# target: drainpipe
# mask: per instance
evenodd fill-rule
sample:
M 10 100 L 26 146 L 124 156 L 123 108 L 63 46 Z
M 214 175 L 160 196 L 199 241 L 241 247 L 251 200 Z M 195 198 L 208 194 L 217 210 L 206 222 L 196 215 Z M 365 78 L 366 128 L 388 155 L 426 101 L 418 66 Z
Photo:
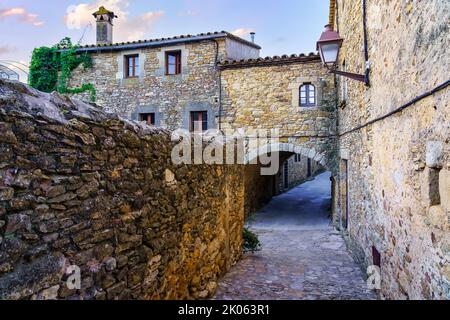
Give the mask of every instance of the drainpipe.
M 364 44 L 365 65 L 365 82 L 366 86 L 370 86 L 370 66 L 368 49 L 367 32 L 367 0 L 363 0 L 362 4 L 363 6 L 363 24 Z
M 212 40 L 215 42 L 216 46 L 215 66 L 218 72 L 219 95 L 219 122 L 218 127 L 219 131 L 223 134 L 222 129 L 222 87 L 221 70 L 218 66 L 219 58 L 219 44 L 217 40 Z

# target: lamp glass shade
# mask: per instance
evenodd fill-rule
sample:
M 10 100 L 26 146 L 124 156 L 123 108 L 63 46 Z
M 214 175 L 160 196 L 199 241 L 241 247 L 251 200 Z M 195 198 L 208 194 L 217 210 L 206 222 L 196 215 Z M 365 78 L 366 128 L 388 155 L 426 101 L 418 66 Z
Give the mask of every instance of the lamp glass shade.
M 339 43 L 333 42 L 335 43 L 328 43 L 326 44 L 324 43 L 320 45 L 320 50 L 322 61 L 324 64 L 329 65 L 334 65 L 336 62 L 338 58 L 339 50 L 340 46 Z

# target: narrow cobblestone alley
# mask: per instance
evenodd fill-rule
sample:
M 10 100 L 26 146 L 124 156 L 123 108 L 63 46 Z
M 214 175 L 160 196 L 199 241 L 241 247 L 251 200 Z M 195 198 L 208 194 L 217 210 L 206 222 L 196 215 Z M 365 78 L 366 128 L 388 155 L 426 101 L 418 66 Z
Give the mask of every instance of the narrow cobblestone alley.
M 248 254 L 221 280 L 215 299 L 232 300 L 292 300 L 302 299 L 306 300 L 357 299 L 377 299 L 372 291 L 368 290 L 361 271 L 351 257 L 340 234 L 331 226 L 328 217 L 331 198 L 330 193 L 330 173 L 325 173 L 284 194 L 274 198 L 265 208 L 258 212 L 250 226 L 258 235 L 262 245 L 262 250 L 254 254 Z

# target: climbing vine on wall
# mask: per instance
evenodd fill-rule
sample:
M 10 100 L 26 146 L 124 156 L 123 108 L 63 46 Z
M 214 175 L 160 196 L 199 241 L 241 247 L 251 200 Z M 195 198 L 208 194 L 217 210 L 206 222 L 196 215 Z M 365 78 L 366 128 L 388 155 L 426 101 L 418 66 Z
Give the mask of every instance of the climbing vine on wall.
M 77 94 L 89 91 L 91 100 L 94 103 L 96 99 L 96 92 L 95 88 L 91 83 L 83 84 L 80 87 L 72 88 L 67 87 L 72 73 L 77 67 L 81 65 L 86 69 L 91 68 L 92 64 L 91 56 L 86 53 L 77 53 L 78 46 L 72 44 L 71 39 L 66 37 L 53 47 L 40 47 L 34 49 L 30 66 L 29 85 L 41 91 L 48 92 L 57 91 L 63 94 Z

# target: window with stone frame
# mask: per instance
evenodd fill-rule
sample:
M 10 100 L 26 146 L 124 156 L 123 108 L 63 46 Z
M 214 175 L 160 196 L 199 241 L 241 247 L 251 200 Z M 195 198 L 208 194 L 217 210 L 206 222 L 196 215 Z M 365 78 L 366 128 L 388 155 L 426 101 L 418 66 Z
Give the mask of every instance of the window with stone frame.
M 193 132 L 203 132 L 208 130 L 208 115 L 207 111 L 195 111 L 190 113 L 190 131 Z
M 149 125 L 155 125 L 155 113 L 143 113 L 139 115 L 139 117 L 140 121 L 145 122 Z
M 139 55 L 135 54 L 136 55 L 127 55 L 124 57 L 125 61 L 125 77 L 128 78 L 133 78 L 138 77 L 139 73 Z
M 182 55 L 180 50 L 176 51 L 172 51 L 166 52 L 166 75 L 174 75 L 181 74 L 182 66 L 181 59 Z
M 299 154 L 295 154 L 294 159 L 295 162 L 297 163 L 301 162 L 301 155 Z
M 310 83 L 304 83 L 300 88 L 300 106 L 303 107 L 312 107 L 316 106 L 316 89 L 314 85 Z

